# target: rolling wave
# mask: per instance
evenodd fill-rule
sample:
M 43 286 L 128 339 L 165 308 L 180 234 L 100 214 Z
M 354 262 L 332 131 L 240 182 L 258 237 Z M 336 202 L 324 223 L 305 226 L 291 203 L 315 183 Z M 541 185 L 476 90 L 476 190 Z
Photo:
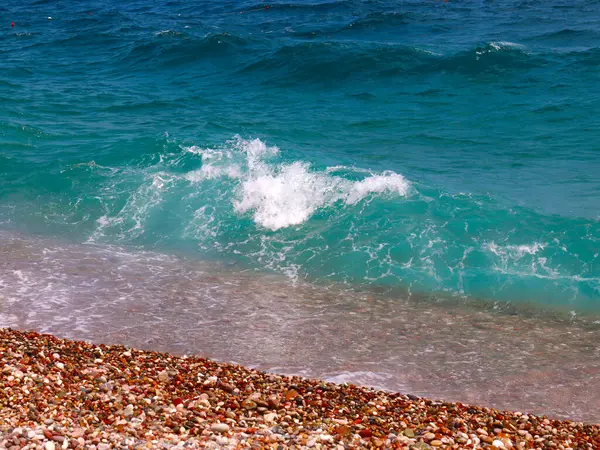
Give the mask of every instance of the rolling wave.
M 475 48 L 450 55 L 443 55 L 424 48 L 401 45 L 365 44 L 356 44 L 340 42 L 315 42 L 295 44 L 282 47 L 268 56 L 241 69 L 240 74 L 260 72 L 263 77 L 273 72 L 282 83 L 288 83 L 317 81 L 330 82 L 366 77 L 392 78 L 404 75 L 422 75 L 449 72 L 453 73 L 522 72 L 551 63 L 542 57 L 534 55 L 523 46 L 514 43 L 498 41 L 479 46 Z
M 201 38 L 189 36 L 184 33 L 176 33 L 171 30 L 157 32 L 149 41 L 144 41 L 134 44 L 125 55 L 121 56 L 121 62 L 125 63 L 130 66 L 139 68 L 149 64 L 154 66 L 158 64 L 167 67 L 182 65 L 192 65 L 200 61 L 230 58 L 237 55 L 242 57 L 252 41 L 241 36 L 228 33 L 211 33 Z
M 332 282 L 388 290 L 403 289 L 408 293 L 491 299 L 501 302 L 531 301 L 578 310 L 595 308 L 600 292 L 599 252 L 600 224 L 593 220 L 545 216 L 524 208 L 508 208 L 490 197 L 445 192 L 390 171 L 377 172 L 352 166 L 321 166 L 302 159 L 290 159 L 277 147 L 259 140 L 235 138 L 217 147 L 200 147 L 167 140 L 159 153 L 151 153 L 128 165 L 110 166 L 94 161 L 69 166 L 57 174 L 40 176 L 35 184 L 43 187 L 39 194 L 46 206 L 46 227 L 88 233 L 81 237 L 95 243 L 117 243 L 153 248 L 157 245 L 197 252 L 207 258 L 216 257 L 251 267 L 282 272 L 294 280 L 299 278 L 319 282 Z M 25 201 L 15 215 L 39 214 L 40 207 Z M 77 196 L 61 197 L 62 187 L 77 180 Z M 18 190 L 19 180 L 13 180 L 13 190 Z M 16 223 L 23 223 L 24 217 L 13 217 Z

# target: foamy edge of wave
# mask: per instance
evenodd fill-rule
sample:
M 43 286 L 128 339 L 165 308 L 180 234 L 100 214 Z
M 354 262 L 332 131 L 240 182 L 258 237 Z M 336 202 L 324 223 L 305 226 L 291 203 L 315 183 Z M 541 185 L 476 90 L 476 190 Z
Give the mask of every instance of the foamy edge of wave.
M 246 140 L 238 136 L 229 143 L 231 147 L 223 149 L 203 149 L 193 146 L 185 149 L 189 152 L 201 156 L 203 164 L 201 168 L 184 175 L 188 181 L 197 183 L 219 177 L 227 177 L 238 182 L 233 203 L 234 210 L 241 214 L 252 213 L 253 220 L 258 225 L 273 231 L 283 228 L 302 224 L 320 209 L 325 208 L 339 202 L 352 206 L 366 199 L 373 194 L 389 194 L 404 197 L 408 195 L 410 184 L 403 176 L 392 171 L 387 171 L 378 174 L 370 171 L 339 166 L 331 167 L 320 170 L 313 169 L 310 163 L 303 161 L 295 161 L 286 163 L 273 160 L 281 154 L 277 147 L 268 145 L 259 139 Z M 342 169 L 361 175 L 370 174 L 357 182 L 332 173 Z

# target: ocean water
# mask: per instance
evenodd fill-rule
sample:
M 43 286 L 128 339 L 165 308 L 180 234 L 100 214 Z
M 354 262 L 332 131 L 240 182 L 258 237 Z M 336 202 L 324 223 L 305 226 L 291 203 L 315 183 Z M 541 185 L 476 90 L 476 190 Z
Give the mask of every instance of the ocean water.
M 598 319 L 600 311 L 600 5 L 598 1 L 278 1 L 26 1 L 7 0 L 0 8 L 0 326 L 32 327 L 73 337 L 120 341 L 178 351 L 205 351 L 211 356 L 259 365 L 268 369 L 362 382 L 431 395 L 548 411 L 560 416 L 598 420 Z M 303 329 L 296 342 L 316 332 L 320 340 L 299 360 L 290 346 L 280 353 L 272 342 L 285 342 L 294 326 Z M 458 357 L 466 366 L 453 372 L 456 386 L 416 376 L 455 364 Z M 269 322 L 269 346 L 257 328 L 247 335 L 235 312 Z M 554 396 L 532 383 L 531 364 L 543 367 L 547 389 L 570 388 Z M 501 339 L 523 351 L 482 355 L 477 352 Z M 432 321 L 438 334 L 403 340 Z M 245 336 L 233 346 L 219 340 L 219 333 Z M 506 374 L 492 392 L 486 378 Z M 519 394 L 503 403 L 497 395 L 511 391 Z M 318 355 L 345 362 L 333 368 Z M 340 354 L 348 342 L 356 343 L 352 353 Z M 464 380 L 472 385 L 471 397 L 464 397 Z M 205 321 L 208 309 L 224 316 Z M 437 342 L 435 349 L 420 348 L 426 342 Z

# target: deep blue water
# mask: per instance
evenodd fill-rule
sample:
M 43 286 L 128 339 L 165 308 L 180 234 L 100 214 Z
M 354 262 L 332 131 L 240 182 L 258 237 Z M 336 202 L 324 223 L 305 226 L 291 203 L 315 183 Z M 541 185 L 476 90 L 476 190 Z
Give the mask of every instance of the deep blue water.
M 328 2 L 176 1 L 7 1 L 0 8 L 0 228 L 83 243 L 110 244 L 176 253 L 284 274 L 294 279 L 424 294 L 559 306 L 571 310 L 600 310 L 600 1 L 332 1 Z

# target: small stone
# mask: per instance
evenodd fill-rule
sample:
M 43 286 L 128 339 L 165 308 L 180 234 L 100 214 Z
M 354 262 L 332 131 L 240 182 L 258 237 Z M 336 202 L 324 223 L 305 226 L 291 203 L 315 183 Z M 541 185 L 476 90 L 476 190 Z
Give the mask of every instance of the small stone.
M 443 444 L 441 440 L 432 440 L 430 443 L 431 446 L 436 447 L 442 446 Z
M 458 437 L 456 441 L 460 444 L 466 444 L 470 441 L 468 440 L 470 439 L 462 437 Z
M 410 428 L 408 428 L 404 430 L 404 435 L 409 438 L 413 438 L 415 435 L 414 430 Z
M 97 450 L 110 450 L 110 446 L 108 444 L 100 443 L 96 445 Z
M 268 401 L 269 407 L 275 409 L 279 408 L 280 404 L 280 401 L 278 397 L 274 395 L 270 395 L 272 396 L 269 396 Z
M 373 433 L 368 429 L 362 429 L 364 430 L 359 430 L 358 433 L 361 437 L 365 438 L 369 438 L 373 436 Z
M 231 429 L 230 428 L 227 424 L 221 423 L 216 423 L 212 425 L 211 425 L 210 429 L 214 432 L 224 433 L 229 431 Z
M 83 436 L 84 434 L 84 430 L 81 428 L 75 428 L 71 433 L 71 437 L 75 439 L 76 439 Z
M 508 438 L 505 438 L 501 439 L 506 449 L 510 450 L 512 449 L 514 445 L 512 441 Z
M 333 436 L 326 434 L 324 434 L 319 437 L 319 438 L 321 442 L 325 442 L 329 443 L 334 441 L 334 440 Z
M 243 407 L 248 410 L 256 409 L 257 408 L 257 404 L 253 400 L 247 399 L 242 403 L 242 405 Z
M 292 390 L 287 391 L 284 395 L 287 401 L 288 400 L 293 400 L 298 396 L 298 392 L 294 389 L 290 389 Z
M 264 420 L 267 422 L 272 422 L 277 418 L 277 414 L 275 413 L 268 413 L 264 415 Z
M 161 371 L 158 375 L 158 377 L 159 381 L 164 382 L 168 382 L 169 380 L 169 376 L 167 372 L 165 371 Z
M 134 410 L 133 405 L 129 404 L 128 404 L 123 411 L 123 415 L 127 417 L 130 416 L 132 416 L 134 414 Z
M 49 441 L 44 444 L 44 449 L 47 450 L 55 450 L 56 448 L 55 442 Z
M 435 439 L 435 434 L 430 432 L 423 435 L 423 439 L 427 441 L 429 441 Z
M 416 442 L 410 446 L 410 449 L 415 450 L 429 450 L 433 448 L 428 444 L 424 442 Z

